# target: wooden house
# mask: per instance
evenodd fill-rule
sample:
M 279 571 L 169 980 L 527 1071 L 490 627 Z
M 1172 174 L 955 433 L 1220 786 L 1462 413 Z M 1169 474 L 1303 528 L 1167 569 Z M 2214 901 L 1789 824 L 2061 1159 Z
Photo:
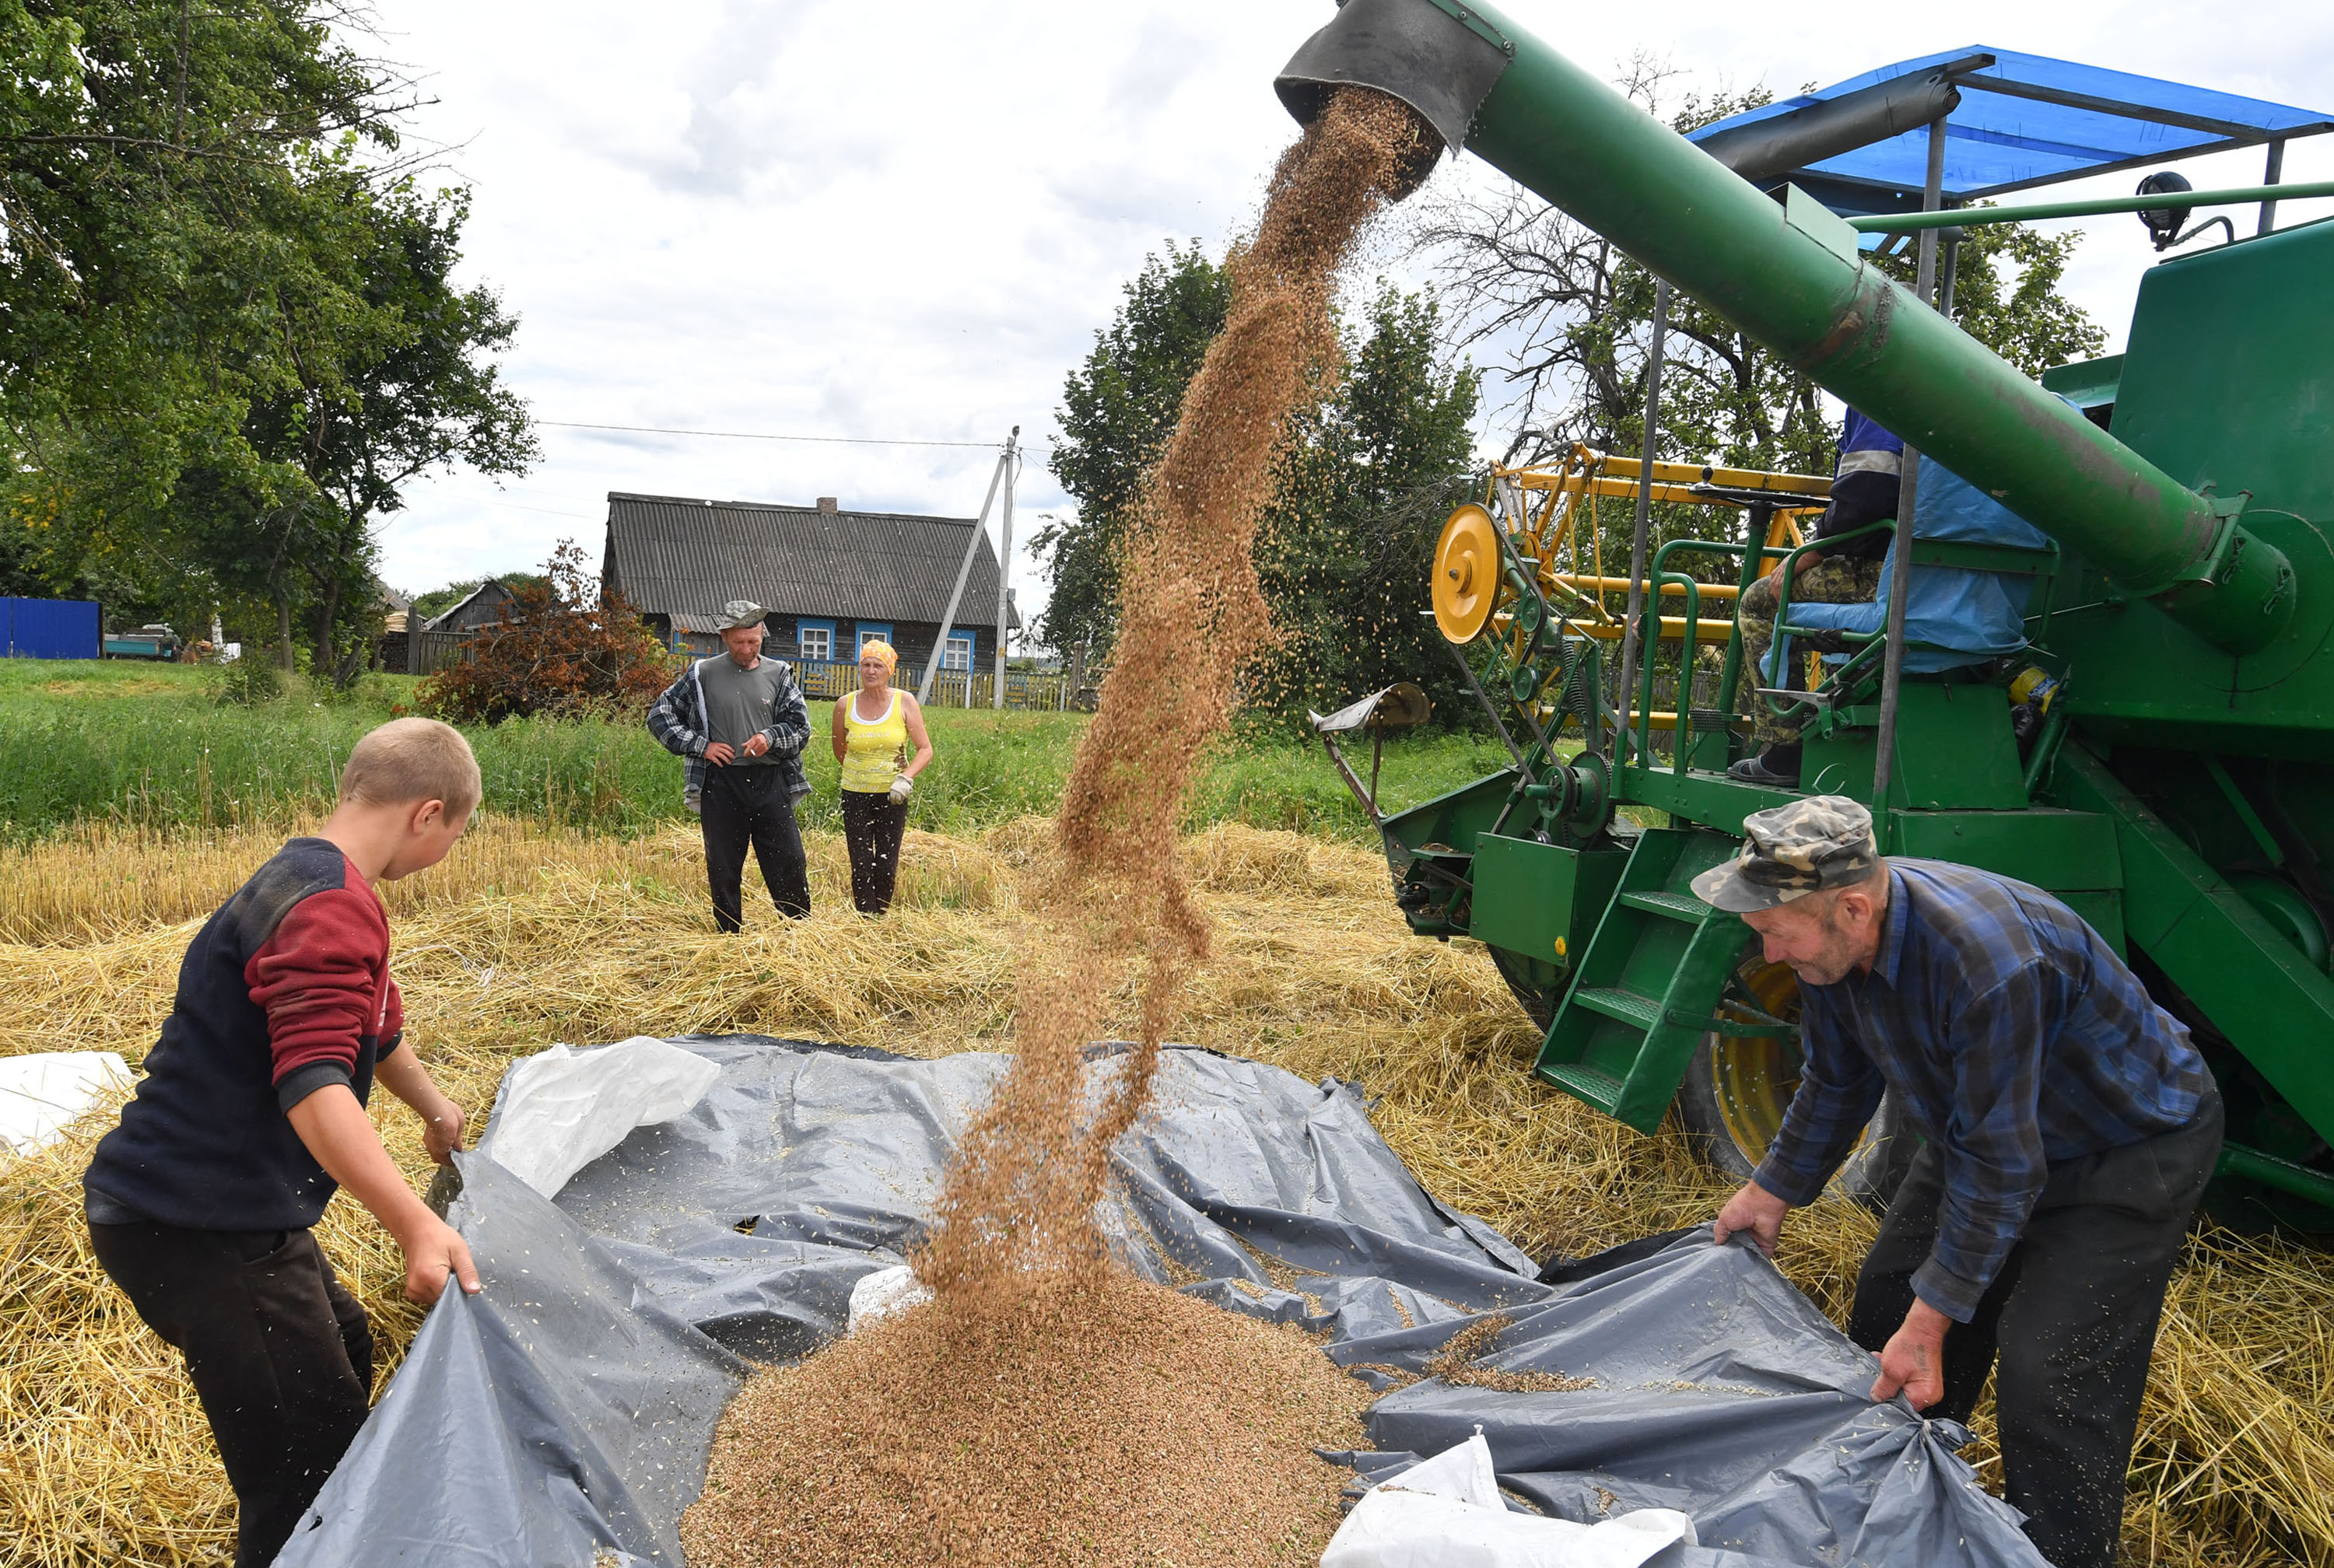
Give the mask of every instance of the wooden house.
M 900 654 L 902 684 L 911 684 L 934 655 L 941 617 L 976 524 L 975 519 L 844 510 L 829 496 L 809 506 L 714 501 L 611 493 L 603 577 L 604 586 L 628 601 L 671 648 L 703 655 L 719 651 L 719 613 L 724 602 L 743 598 L 768 608 L 767 649 L 802 667 L 806 688 L 824 694 L 855 660 L 861 642 L 881 638 Z M 998 568 L 995 551 L 982 534 L 941 660 L 943 669 L 985 669 L 994 659 Z

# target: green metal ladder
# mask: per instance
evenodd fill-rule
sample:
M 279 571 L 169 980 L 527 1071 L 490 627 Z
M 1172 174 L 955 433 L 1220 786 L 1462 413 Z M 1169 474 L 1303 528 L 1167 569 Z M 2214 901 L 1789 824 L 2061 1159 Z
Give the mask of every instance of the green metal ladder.
M 1643 1132 L 1655 1131 L 1702 1036 L 1714 1027 L 1731 1033 L 1752 1033 L 1712 1015 L 1747 935 L 1739 917 L 1714 909 L 1693 896 L 1692 877 L 1740 852 L 1733 836 L 1698 829 L 1645 829 L 1640 834 L 1614 898 L 1576 969 L 1574 980 L 1552 1021 L 1534 1069 L 1539 1077 Z

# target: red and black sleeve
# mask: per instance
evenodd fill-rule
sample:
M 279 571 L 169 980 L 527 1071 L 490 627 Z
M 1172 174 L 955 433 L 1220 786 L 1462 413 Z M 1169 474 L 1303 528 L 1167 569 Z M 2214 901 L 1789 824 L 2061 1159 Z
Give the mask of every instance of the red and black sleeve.
M 272 1077 L 282 1110 L 288 1111 L 304 1097 L 332 1083 L 351 1084 L 362 1043 L 385 1024 L 384 1011 L 396 1004 L 383 996 L 388 937 L 386 922 L 377 899 L 362 885 L 316 892 L 296 904 L 245 967 L 251 997 L 266 1014 L 272 1058 Z

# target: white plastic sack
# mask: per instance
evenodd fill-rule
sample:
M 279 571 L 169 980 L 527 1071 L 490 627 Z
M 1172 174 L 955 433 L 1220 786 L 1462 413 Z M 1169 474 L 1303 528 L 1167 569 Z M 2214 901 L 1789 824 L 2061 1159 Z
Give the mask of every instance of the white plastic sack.
M 524 1060 L 512 1070 L 482 1150 L 545 1197 L 553 1198 L 581 1168 L 617 1147 L 636 1127 L 666 1121 L 685 1114 L 697 1104 L 720 1074 L 717 1063 L 661 1039 L 636 1035 L 615 1044 L 579 1051 L 561 1044 Z
M 126 1092 L 132 1083 L 125 1058 L 114 1052 L 36 1053 L 0 1059 L 0 1148 L 24 1155 L 53 1140 L 72 1122 L 112 1096 Z
M 911 1266 L 895 1265 L 873 1272 L 855 1282 L 850 1297 L 846 1332 L 855 1332 L 866 1324 L 931 1300 L 931 1290 L 916 1280 Z
M 1638 1568 L 1673 1545 L 1697 1544 L 1692 1522 L 1683 1513 L 1660 1509 L 1638 1510 L 1591 1525 L 1508 1511 L 1500 1496 L 1488 1445 L 1479 1434 L 1367 1492 L 1347 1516 L 1321 1558 L 1322 1568 Z

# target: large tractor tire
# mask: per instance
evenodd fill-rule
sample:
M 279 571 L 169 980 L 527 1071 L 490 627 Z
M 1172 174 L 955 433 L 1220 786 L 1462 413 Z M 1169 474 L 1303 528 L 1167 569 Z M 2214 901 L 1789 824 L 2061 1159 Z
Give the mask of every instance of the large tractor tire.
M 1681 1121 L 1704 1160 L 1730 1178 L 1748 1180 L 1774 1139 L 1799 1081 L 1801 1059 L 1796 1037 L 1741 1037 L 1711 1031 L 1699 1044 L 1675 1100 Z M 1849 1196 L 1875 1210 L 1886 1207 L 1918 1147 L 1918 1135 L 1906 1127 L 1894 1095 L 1885 1098 L 1836 1180 Z M 1775 1019 L 1796 1025 L 1799 1013 L 1799 978 L 1787 966 L 1765 963 L 1755 938 L 1746 948 L 1717 1010 L 1720 1016 L 1748 1024 Z

